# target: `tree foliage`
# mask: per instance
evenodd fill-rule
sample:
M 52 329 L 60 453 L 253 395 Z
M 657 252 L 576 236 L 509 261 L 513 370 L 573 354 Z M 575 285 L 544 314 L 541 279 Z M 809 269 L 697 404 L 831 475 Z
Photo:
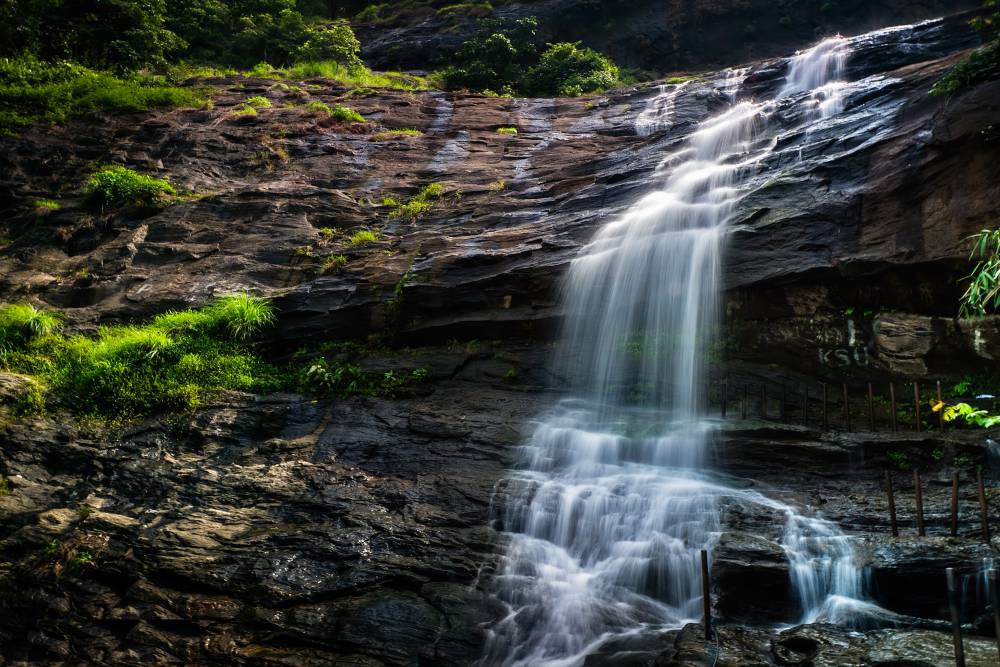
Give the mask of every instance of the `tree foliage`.
M 580 43 L 563 43 L 549 44 L 541 54 L 537 44 L 538 20 L 532 16 L 512 21 L 493 19 L 480 20 L 478 33 L 465 43 L 456 56 L 456 64 L 446 70 L 443 78 L 447 87 L 509 95 L 517 94 L 574 96 L 607 88 L 617 83 L 619 70 L 610 59 L 589 48 L 581 48 Z
M 967 318 L 985 315 L 989 312 L 1000 310 L 1000 229 L 996 230 L 983 230 L 969 238 L 974 242 L 969 258 L 976 261 L 974 268 L 965 279 L 970 281 L 960 303 L 960 315 Z

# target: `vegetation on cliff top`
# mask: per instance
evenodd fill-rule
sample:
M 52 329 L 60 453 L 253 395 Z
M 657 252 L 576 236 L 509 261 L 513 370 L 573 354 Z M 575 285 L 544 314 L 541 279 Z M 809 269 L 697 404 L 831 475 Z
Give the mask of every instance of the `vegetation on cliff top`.
M 983 47 L 973 52 L 954 66 L 951 70 L 934 84 L 930 93 L 935 96 L 949 96 L 961 90 L 986 81 L 1000 79 L 1000 10 L 982 17 L 978 17 L 970 22 L 973 27 L 983 33 L 986 42 Z M 983 5 L 987 7 L 995 7 L 999 4 L 998 0 L 984 0 Z

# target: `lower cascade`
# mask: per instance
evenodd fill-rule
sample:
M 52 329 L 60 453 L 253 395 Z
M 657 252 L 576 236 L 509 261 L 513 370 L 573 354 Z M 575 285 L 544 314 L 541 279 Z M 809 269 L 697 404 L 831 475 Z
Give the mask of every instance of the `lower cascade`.
M 537 422 L 525 443 L 522 462 L 498 490 L 501 522 L 510 539 L 493 581 L 497 598 L 507 606 L 507 616 L 491 630 L 481 665 L 578 665 L 604 643 L 639 633 L 672 629 L 700 619 L 702 606 L 700 550 L 713 550 L 723 530 L 725 506 L 763 507 L 786 517 L 782 540 L 802 615 L 787 622 L 825 622 L 858 625 L 874 605 L 864 600 L 864 582 L 850 538 L 825 519 L 805 515 L 757 492 L 733 487 L 708 466 L 716 431 L 704 408 L 704 376 L 719 317 L 720 278 L 726 228 L 763 160 L 774 153 L 780 137 L 769 121 L 777 112 L 794 119 L 793 131 L 808 139 L 811 124 L 836 121 L 854 85 L 842 80 L 853 44 L 868 37 L 831 38 L 787 61 L 784 83 L 769 101 L 740 100 L 738 91 L 747 70 L 733 71 L 714 85 L 725 109 L 701 122 L 680 146 L 673 144 L 655 173 L 660 185 L 599 231 L 572 263 L 565 282 L 566 325 L 555 364 L 570 380 L 570 395 Z M 638 119 L 637 133 L 648 136 L 667 128 L 685 84 L 663 86 Z M 858 91 L 880 85 L 877 81 L 857 82 Z

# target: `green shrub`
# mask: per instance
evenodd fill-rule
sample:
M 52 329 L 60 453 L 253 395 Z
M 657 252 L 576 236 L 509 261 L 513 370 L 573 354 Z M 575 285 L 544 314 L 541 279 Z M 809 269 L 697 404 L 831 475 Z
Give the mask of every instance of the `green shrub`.
M 537 61 L 536 35 L 538 22 L 533 16 L 510 21 L 485 19 L 480 21 L 477 33 L 465 42 L 455 57 L 455 64 L 444 71 L 442 78 L 445 86 L 451 88 L 466 88 L 476 91 L 491 91 L 495 93 L 511 94 L 520 88 L 523 77 L 528 68 Z
M 301 372 L 298 385 L 305 392 L 344 396 L 361 395 L 389 397 L 396 396 L 413 384 L 425 381 L 429 375 L 426 369 L 418 368 L 407 373 L 394 370 L 382 371 L 365 371 L 356 365 L 344 362 L 331 363 L 322 357 L 311 364 Z
M 380 4 L 371 4 L 367 6 L 355 16 L 355 21 L 362 23 L 374 23 L 379 21 L 381 17 L 380 15 L 382 10 L 386 8 L 387 4 L 385 2 Z
M 298 61 L 333 61 L 350 68 L 355 68 L 363 66 L 359 54 L 361 46 L 349 24 L 346 20 L 339 20 L 327 25 L 314 27 L 308 30 L 307 39 L 303 45 L 296 50 L 295 56 Z
M 930 91 L 932 96 L 949 96 L 961 90 L 985 81 L 994 80 L 1000 78 L 1000 41 L 995 41 L 972 53 L 958 63 L 946 74 L 935 82 Z
M 513 127 L 501 127 L 496 130 L 497 134 L 512 136 L 517 136 L 518 132 L 517 128 Z
M 258 110 L 272 108 L 272 104 L 268 98 L 261 96 L 250 96 L 245 101 L 245 106 Z
M 377 242 L 382 238 L 379 232 L 371 230 L 359 230 L 350 236 L 346 244 L 351 247 L 356 247 Z
M 143 175 L 120 165 L 104 166 L 91 177 L 86 186 L 85 192 L 89 200 L 103 206 L 115 206 L 133 203 L 151 205 L 155 203 L 164 195 L 176 195 L 175 189 L 165 180 Z
M 366 123 L 366 119 L 361 114 L 350 108 L 342 105 L 336 105 L 333 109 L 330 114 L 331 117 L 337 120 L 345 122 Z
M 1000 230 L 983 230 L 969 238 L 974 242 L 969 256 L 969 260 L 977 260 L 973 270 L 965 279 L 970 281 L 968 286 L 961 299 L 959 311 L 961 317 L 967 318 L 985 315 L 1000 309 Z
M 8 0 L 0 4 L 0 55 L 33 53 L 46 60 L 72 59 L 94 68 L 117 71 L 135 71 L 145 67 L 157 67 L 164 65 L 167 56 L 178 51 L 184 44 L 166 25 L 166 3 L 162 0 L 116 0 L 112 2 L 101 0 Z
M 187 410 L 198 406 L 205 392 L 216 390 L 272 391 L 284 385 L 279 372 L 259 359 L 247 348 L 247 340 L 274 321 L 273 309 L 266 301 L 247 295 L 220 298 L 202 309 L 163 313 L 147 324 L 102 327 L 95 336 L 59 335 L 55 319 L 38 325 L 35 335 L 15 337 L 0 361 L 6 371 L 28 375 L 47 388 L 56 404 L 79 416 L 126 420 L 166 411 Z M 38 316 L 28 312 L 10 314 L 9 307 L 0 312 L 12 322 L 38 320 Z M 22 331 L 26 325 L 3 327 L 0 331 Z M 44 407 L 39 397 L 31 407 L 37 412 Z
M 551 43 L 541 57 L 539 63 L 527 73 L 524 88 L 532 94 L 541 95 L 578 96 L 584 93 L 607 89 L 617 83 L 619 70 L 610 59 L 589 48 L 581 48 L 578 43 Z
M 0 134 L 8 133 L 38 122 L 62 123 L 71 118 L 98 111 L 123 113 L 144 111 L 164 107 L 197 107 L 204 103 L 203 95 L 194 89 L 168 86 L 161 78 L 135 76 L 123 78 L 68 62 L 45 63 L 29 56 L 19 56 L 15 58 L 0 58 Z
M 55 200 L 49 199 L 39 199 L 41 200 L 36 200 L 35 205 L 36 209 L 41 209 L 53 211 L 60 210 L 61 208 L 61 204 Z

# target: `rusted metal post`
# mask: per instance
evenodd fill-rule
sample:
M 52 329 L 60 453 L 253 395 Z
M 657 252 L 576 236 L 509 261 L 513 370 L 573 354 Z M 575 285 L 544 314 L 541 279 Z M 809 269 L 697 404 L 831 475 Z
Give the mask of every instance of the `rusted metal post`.
M 914 468 L 913 475 L 915 490 L 916 514 L 916 520 L 918 536 L 922 537 L 925 536 L 922 487 L 919 469 Z
M 962 667 L 966 666 L 962 636 L 961 623 L 959 611 L 958 587 L 954 568 L 946 568 L 946 576 L 948 600 L 952 624 L 955 659 L 956 667 Z
M 710 641 L 712 634 L 711 602 L 709 573 L 708 554 L 707 550 L 700 550 L 702 582 L 703 604 L 703 618 L 705 642 Z
M 745 383 L 744 386 L 743 396 L 741 406 L 741 419 L 746 420 L 748 416 L 749 389 L 749 385 Z
M 921 428 L 920 394 L 919 384 L 916 380 L 913 384 L 914 392 L 915 416 L 915 430 L 919 432 Z
M 953 473 L 952 480 L 951 511 L 951 518 L 950 535 L 953 537 L 957 537 L 959 499 L 959 474 L 957 471 Z
M 829 430 L 828 413 L 828 389 L 826 383 L 822 383 L 822 423 L 824 432 Z
M 998 651 L 1000 655 L 1000 572 L 994 567 L 987 572 L 988 584 L 990 589 L 995 627 L 995 634 Z M 1000 664 L 1000 659 L 997 663 Z
M 888 499 L 888 504 L 890 516 L 891 533 L 894 538 L 899 536 L 898 528 L 896 508 L 894 497 L 894 492 L 891 473 L 887 470 L 885 473 L 886 490 Z
M 891 410 L 891 429 L 893 433 L 897 433 L 897 409 L 894 385 L 894 382 L 889 382 Z
M 781 392 L 780 415 L 782 422 L 787 422 L 787 390 L 786 385 L 782 384 Z
M 986 496 L 983 476 L 981 470 L 977 469 L 977 480 L 978 494 L 980 506 L 982 537 L 984 543 L 990 544 L 989 510 Z
M 871 433 L 875 431 L 874 401 L 872 382 L 867 384 L 868 394 L 868 403 L 869 425 Z
M 939 421 L 939 428 L 943 431 L 945 427 L 944 414 L 944 409 L 942 405 L 938 411 Z M 939 379 L 936 384 L 937 394 L 937 399 L 939 403 L 943 403 L 941 384 Z
M 848 386 L 845 382 L 843 385 L 843 408 L 845 428 L 847 432 L 851 432 L 850 408 L 848 392 Z
M 727 392 L 728 384 L 727 379 L 723 379 L 721 385 L 721 418 L 725 419 L 727 415 L 728 391 Z

